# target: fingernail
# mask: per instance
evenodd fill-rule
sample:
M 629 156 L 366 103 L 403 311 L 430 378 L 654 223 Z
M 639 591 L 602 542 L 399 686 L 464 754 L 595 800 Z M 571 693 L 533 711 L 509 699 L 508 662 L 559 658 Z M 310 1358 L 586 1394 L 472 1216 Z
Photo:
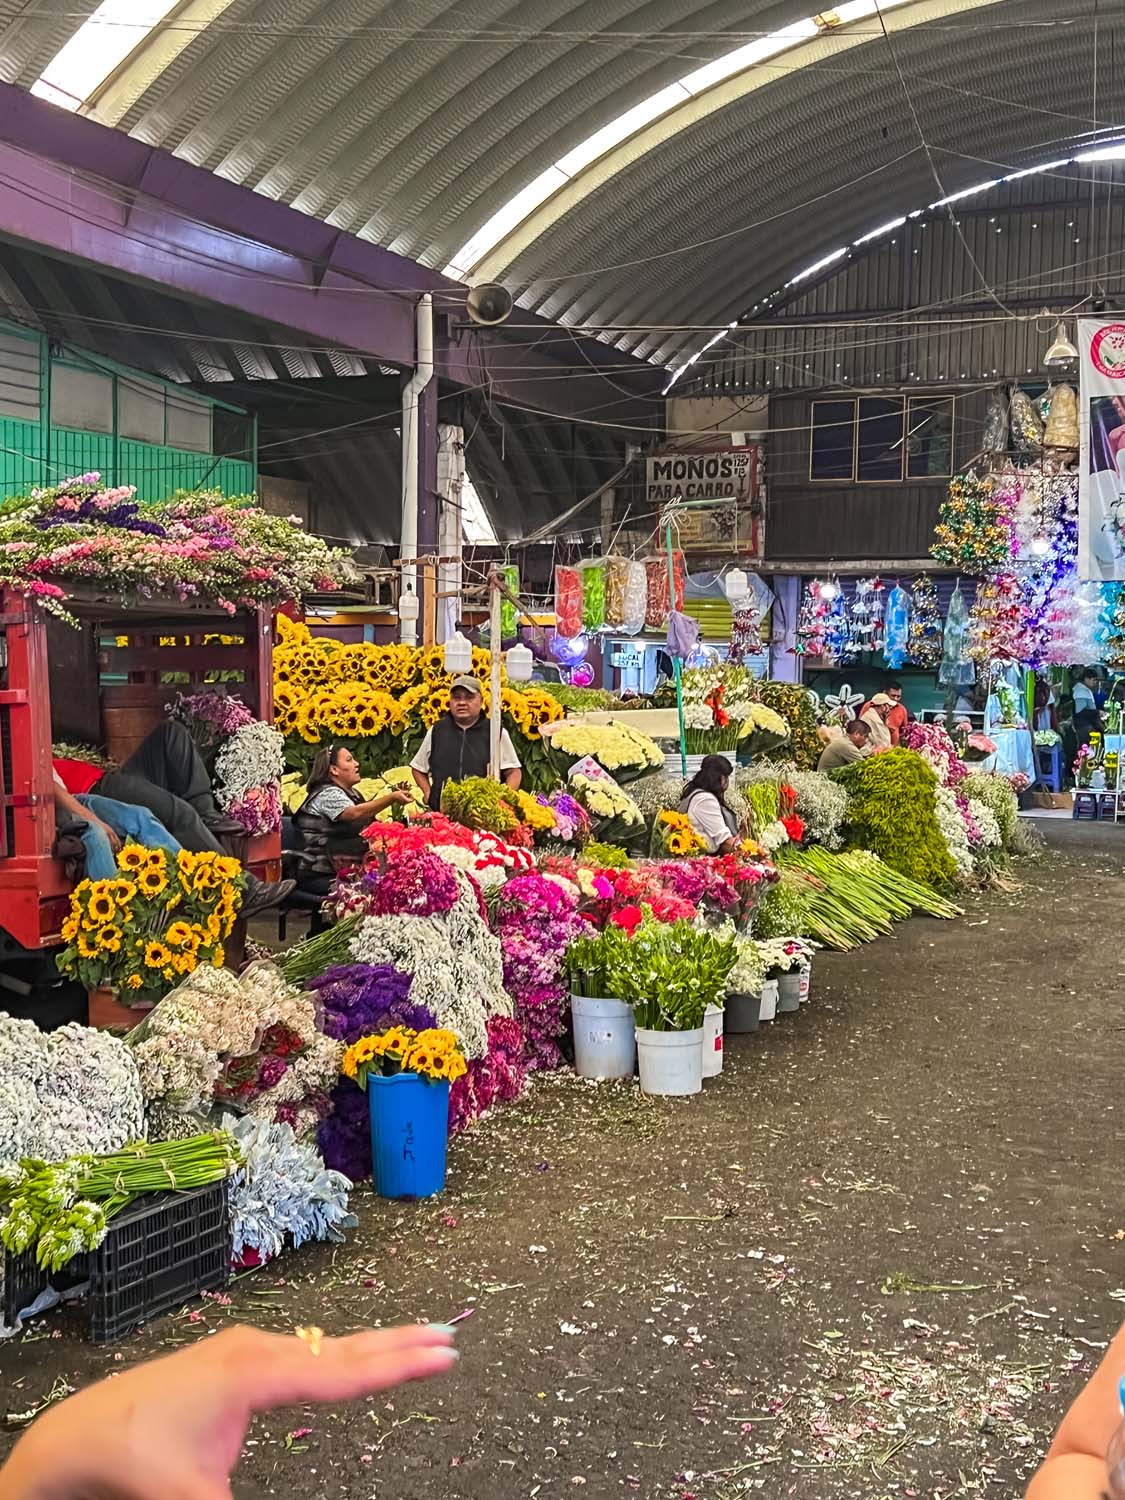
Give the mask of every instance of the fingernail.
M 450 1324 L 440 1323 L 432 1323 L 427 1326 L 432 1330 L 448 1334 L 452 1336 L 456 1334 L 456 1330 L 454 1326 Z
M 451 1346 L 439 1346 L 440 1352 L 448 1357 L 450 1363 L 457 1362 L 460 1358 L 460 1352 Z

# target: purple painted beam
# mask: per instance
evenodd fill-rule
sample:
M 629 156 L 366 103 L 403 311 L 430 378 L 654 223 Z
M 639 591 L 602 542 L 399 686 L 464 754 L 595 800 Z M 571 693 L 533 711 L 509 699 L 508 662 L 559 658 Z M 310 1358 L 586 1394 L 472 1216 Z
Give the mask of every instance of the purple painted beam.
M 223 306 L 327 345 L 337 345 L 406 369 L 415 363 L 413 296 L 423 290 L 433 291 L 438 309 L 459 304 L 465 287 L 378 245 L 354 236 L 98 123 L 70 114 L 12 85 L 0 84 L 0 226 L 6 235 L 104 271 L 202 302 Z M 628 357 L 593 340 L 581 340 L 590 362 L 555 360 L 532 344 L 554 325 L 516 309 L 524 329 L 455 331 L 453 341 L 438 341 L 438 373 L 467 389 L 481 385 L 483 362 L 493 395 L 580 421 L 583 415 L 630 425 L 659 419 L 661 372 L 637 360 L 635 371 L 619 372 Z M 608 361 L 619 367 L 612 384 L 589 367 Z M 635 398 L 621 395 L 621 385 L 637 392 Z

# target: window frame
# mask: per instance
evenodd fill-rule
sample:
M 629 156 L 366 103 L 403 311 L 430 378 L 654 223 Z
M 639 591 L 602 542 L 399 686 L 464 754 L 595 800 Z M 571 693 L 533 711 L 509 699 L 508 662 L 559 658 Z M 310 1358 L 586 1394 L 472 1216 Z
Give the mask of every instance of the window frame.
M 812 399 L 809 405 L 807 475 L 809 485 L 844 487 L 885 487 L 889 485 L 938 484 L 947 483 L 955 471 L 956 411 L 956 396 L 946 391 L 888 391 L 872 390 L 825 395 Z M 895 478 L 867 479 L 859 477 L 859 410 L 861 401 L 868 399 L 899 402 L 902 413 L 902 429 L 899 476 Z M 945 400 L 950 404 L 949 471 L 945 474 L 910 475 L 907 446 L 912 408 Z M 814 443 L 817 427 L 815 415 L 817 406 L 852 406 L 852 454 L 850 477 L 819 477 L 813 473 Z

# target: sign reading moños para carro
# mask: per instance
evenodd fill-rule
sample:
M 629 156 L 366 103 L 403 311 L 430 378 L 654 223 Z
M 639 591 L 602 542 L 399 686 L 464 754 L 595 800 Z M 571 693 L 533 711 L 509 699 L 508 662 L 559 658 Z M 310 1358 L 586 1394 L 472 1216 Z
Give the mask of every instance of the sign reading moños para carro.
M 669 502 L 679 497 L 685 501 L 749 500 L 754 492 L 757 466 L 758 448 L 750 446 L 736 449 L 686 454 L 664 454 L 646 459 L 646 494 L 648 502 L 654 506 Z

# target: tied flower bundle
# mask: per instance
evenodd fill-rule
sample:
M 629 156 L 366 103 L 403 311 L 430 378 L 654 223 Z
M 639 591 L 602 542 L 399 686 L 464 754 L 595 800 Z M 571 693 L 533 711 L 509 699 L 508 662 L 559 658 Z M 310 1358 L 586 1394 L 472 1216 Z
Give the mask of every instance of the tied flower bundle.
M 338 1041 L 320 1031 L 315 1000 L 290 988 L 270 963 L 257 964 L 248 982 L 260 991 L 258 1013 L 272 1016 L 253 1051 L 226 1061 L 216 1083 L 215 1096 L 220 1103 L 263 1120 L 289 1124 L 301 1140 L 317 1128 L 329 1109 L 328 1091 L 336 1080 L 342 1047 Z
M 511 1017 L 491 1016 L 487 1024 L 488 1049 L 484 1058 L 470 1061 L 464 1076 L 453 1082 L 450 1092 L 449 1127 L 451 1135 L 460 1132 L 498 1103 L 510 1102 L 519 1097 L 526 1084 L 526 1070 L 524 1062 L 525 1039 L 520 1023 Z
M 300 519 L 274 517 L 261 510 L 254 495 L 227 499 L 218 490 L 178 491 L 167 502 L 137 507 L 129 490 L 106 490 L 95 472 L 7 501 L 0 510 L 0 581 L 39 600 L 47 610 L 70 623 L 77 623 L 65 606 L 68 588 L 86 585 L 123 597 L 207 599 L 233 615 L 239 607 L 280 604 L 312 592 L 333 591 L 354 574 L 348 556 L 300 530 Z
M 365 1035 L 379 1033 L 397 1026 L 423 1032 L 436 1026 L 436 1018 L 430 1010 L 408 999 L 413 976 L 387 964 L 376 965 L 355 963 L 334 965 L 307 985 L 321 1010 L 321 1026 L 326 1035 L 348 1045 Z M 371 1176 L 372 1166 L 369 1110 L 361 1091 L 353 1081 L 341 1075 L 331 1090 L 328 1116 L 319 1127 L 318 1144 L 328 1167 L 339 1171 L 354 1182 Z
M 958 753 L 957 748 L 943 724 L 925 724 L 915 721 L 904 726 L 900 736 L 900 744 L 905 748 L 913 750 L 922 756 L 934 771 L 940 785 L 954 791 L 970 772 Z
M 466 1061 L 458 1046 L 456 1034 L 444 1028 L 433 1028 L 420 1032 L 396 1026 L 381 1034 L 362 1037 L 345 1051 L 341 1064 L 342 1073 L 365 1091 L 369 1076 L 391 1077 L 403 1073 L 412 1073 L 429 1082 L 452 1082 L 466 1074 Z
M 734 935 L 733 939 L 735 950 L 735 961 L 727 977 L 724 988 L 724 996 L 758 996 L 767 977 L 766 945 L 748 936 Z
M 784 973 L 809 969 L 817 945 L 797 937 L 787 936 L 768 939 L 758 944 L 769 977 Z
M 833 849 L 842 845 L 840 831 L 847 809 L 847 793 L 821 773 L 799 770 L 791 763 L 768 763 L 741 768 L 736 777 L 736 788 L 745 798 L 754 782 L 765 780 L 777 782 L 791 788 L 793 795 L 793 811 L 802 821 L 805 840 Z
M 119 1148 L 144 1134 L 144 1113 L 139 1074 L 131 1052 L 121 1040 L 107 1033 L 72 1023 L 45 1034 L 30 1021 L 13 1018 L 0 1011 L 0 1171 L 13 1169 L 23 1157 L 56 1162 L 74 1154 L 98 1154 Z
M 237 729 L 218 752 L 215 763 L 215 795 L 221 809 L 242 826 L 249 837 L 275 832 L 281 825 L 280 783 L 284 765 L 284 740 L 276 730 L 258 720 Z
M 101 881 L 83 880 L 72 893 L 70 914 L 61 928 L 66 946 L 57 958 L 58 968 L 89 989 L 109 985 L 131 1002 L 156 1001 L 176 981 L 206 964 L 219 969 L 225 961 L 224 945 L 235 923 L 245 884 L 238 861 L 215 853 L 180 850 L 173 863 L 166 851 L 127 843 L 117 856 L 118 878 Z
M 492 920 L 502 948 L 504 985 L 515 1004 L 515 1016 L 524 1029 L 526 1063 L 531 1070 L 558 1067 L 560 1059 L 558 1041 L 566 1029 L 567 992 L 564 977 L 564 957 L 568 944 L 588 927 L 579 912 L 577 898 L 553 878 L 535 873 L 512 878 L 500 893 Z
M 0 1240 L 11 1253 L 19 1255 L 34 1249 L 38 1266 L 55 1272 L 77 1255 L 95 1250 L 104 1240 L 111 1220 L 134 1200 L 149 1193 L 188 1190 L 209 1185 L 232 1174 L 239 1161 L 231 1138 L 219 1130 L 176 1142 L 137 1142 L 115 1154 L 75 1156 L 53 1166 L 41 1160 L 24 1159 L 16 1170 L 0 1175 L 0 1207 L 7 1208 L 7 1216 L 0 1228 Z
M 605 725 L 592 725 L 569 720 L 561 723 L 546 736 L 549 757 L 558 774 L 565 777 L 580 760 L 592 759 L 622 785 L 641 778 L 663 767 L 663 755 L 654 740 L 636 730 L 616 722 Z
M 487 1050 L 486 1020 L 492 1014 L 511 1015 L 512 1004 L 503 987 L 503 960 L 499 941 L 491 934 L 482 915 L 476 890 L 468 878 L 458 873 L 461 893 L 454 907 L 442 916 L 371 916 L 361 919 L 350 940 L 350 957 L 360 963 L 391 966 L 413 976 L 409 999 L 432 1012 L 440 1027 L 454 1031 L 467 1058 L 482 1058 Z
M 730 918 L 740 930 L 746 926 L 765 893 L 779 878 L 779 872 L 771 865 L 738 853 L 703 857 L 685 861 L 665 861 L 655 867 L 657 877 L 670 893 L 691 904 L 705 916 Z
M 517 846 L 530 847 L 534 840 L 555 830 L 557 819 L 549 801 L 484 777 L 471 777 L 459 782 L 446 782 L 442 790 L 441 811 L 446 818 L 475 831 L 487 831 L 501 835 L 510 843 Z
M 210 760 L 217 749 L 223 742 L 242 728 L 256 722 L 252 711 L 236 696 L 209 689 L 189 695 L 177 694 L 175 701 L 166 706 L 169 715 L 187 728 L 205 760 Z
M 280 1254 L 288 1243 L 295 1248 L 309 1241 L 344 1242 L 344 1230 L 356 1227 L 358 1220 L 348 1210 L 349 1178 L 327 1167 L 314 1147 L 300 1142 L 289 1125 L 224 1115 L 221 1127 L 231 1138 L 241 1161 L 230 1183 L 228 1203 L 232 1229 L 232 1253 L 240 1262 L 260 1264 Z
M 652 852 L 655 857 L 685 858 L 703 853 L 706 847 L 687 815 L 678 811 L 666 810 L 657 815 L 653 827 Z
M 733 752 L 737 747 L 744 720 L 740 717 L 734 717 L 724 704 L 726 688 L 721 672 L 714 668 L 689 668 L 682 675 L 684 706 L 683 714 L 686 751 L 692 754 Z
M 540 793 L 538 800 L 547 802 L 553 812 L 555 821 L 551 835 L 552 839 L 564 843 L 573 843 L 581 848 L 590 838 L 591 818 L 575 797 L 565 790 L 555 790 L 546 800 Z
M 571 793 L 590 816 L 593 834 L 598 841 L 628 846 L 646 833 L 644 818 L 633 798 L 610 778 L 573 772 L 569 784 Z

